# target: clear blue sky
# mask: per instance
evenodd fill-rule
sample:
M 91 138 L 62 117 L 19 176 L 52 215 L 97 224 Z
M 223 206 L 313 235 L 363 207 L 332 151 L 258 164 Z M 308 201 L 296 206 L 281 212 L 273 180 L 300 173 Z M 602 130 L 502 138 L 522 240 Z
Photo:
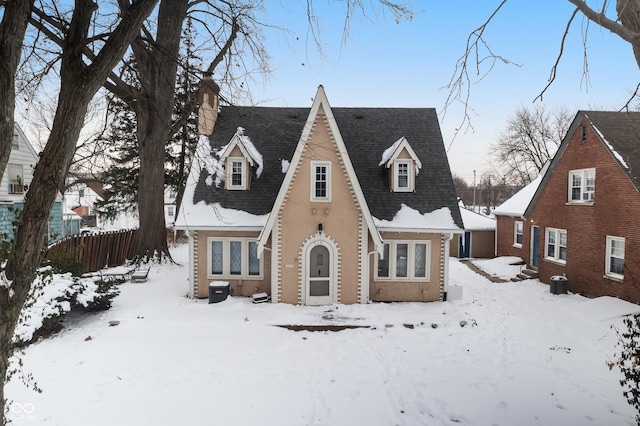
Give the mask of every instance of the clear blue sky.
M 321 19 L 321 36 L 326 56 L 321 58 L 311 40 L 307 43 L 306 1 L 269 0 L 266 13 L 271 22 L 291 29 L 295 34 L 287 37 L 277 31 L 268 31 L 266 42 L 273 70 L 268 80 L 254 92 L 254 101 L 271 106 L 310 106 L 318 85 L 323 84 L 331 106 L 370 106 L 433 107 L 437 109 L 452 171 L 471 182 L 476 169 L 478 177 L 490 169 L 487 149 L 504 129 L 508 119 L 519 106 L 534 107 L 533 101 L 547 83 L 551 67 L 555 61 L 566 24 L 574 8 L 567 0 L 541 1 L 509 0 L 485 32 L 485 38 L 495 53 L 507 58 L 521 66 L 498 63 L 488 76 L 472 86 L 470 106 L 475 111 L 471 123 L 474 129 L 458 135 L 452 144 L 455 129 L 459 128 L 464 113 L 459 105 L 443 113 L 443 107 L 448 94 L 447 85 L 454 71 L 456 61 L 463 54 L 467 36 L 487 19 L 500 2 L 495 0 L 412 1 L 417 14 L 412 21 L 397 24 L 390 15 L 374 22 L 358 19 L 352 22 L 350 36 L 345 45 L 341 45 L 344 11 L 341 5 L 321 0 L 314 0 L 315 12 Z M 543 97 L 548 110 L 565 105 L 572 113 L 580 109 L 618 109 L 624 105 L 640 79 L 640 74 L 630 46 L 614 35 L 590 23 L 587 41 L 589 81 L 583 77 L 583 51 L 581 30 L 587 23 L 579 14 L 572 26 L 556 81 Z

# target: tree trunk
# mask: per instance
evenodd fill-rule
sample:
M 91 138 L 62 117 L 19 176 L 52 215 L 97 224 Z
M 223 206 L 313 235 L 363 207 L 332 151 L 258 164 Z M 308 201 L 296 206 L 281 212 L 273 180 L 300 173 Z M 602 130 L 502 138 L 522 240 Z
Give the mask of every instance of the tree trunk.
M 0 182 L 8 162 L 12 145 L 14 122 L 15 98 L 15 74 L 21 57 L 22 47 L 29 17 L 34 0 L 8 0 L 4 8 L 4 12 L 0 26 Z
M 43 245 L 47 230 L 49 216 L 57 195 L 73 157 L 88 104 L 139 32 L 142 24 L 152 11 L 157 0 L 139 0 L 131 6 L 109 38 L 95 61 L 88 68 L 83 61 L 82 51 L 87 41 L 88 28 L 97 5 L 91 0 L 75 0 L 75 7 L 64 45 L 60 70 L 61 82 L 57 108 L 49 138 L 34 171 L 34 175 L 21 213 L 14 243 L 6 268 L 6 275 L 11 282 L 8 286 L 0 282 L 0 385 L 4 387 L 11 350 L 11 343 L 16 324 L 36 273 L 36 269 L 42 261 Z M 0 418 L 4 424 L 5 404 L 3 391 L 0 400 Z
M 170 139 L 170 127 L 174 106 L 175 88 L 177 72 L 177 64 L 182 26 L 187 14 L 188 0 L 163 0 L 160 4 L 158 15 L 158 24 L 156 42 L 152 45 L 147 44 L 140 39 L 132 46 L 138 67 L 141 89 L 141 95 L 134 107 L 136 112 L 138 125 L 137 130 L 140 158 L 140 168 L 138 190 L 139 225 L 137 252 L 138 257 L 149 260 L 156 256 L 161 259 L 164 255 L 170 259 L 167 242 L 167 234 L 164 213 L 164 183 L 165 145 Z

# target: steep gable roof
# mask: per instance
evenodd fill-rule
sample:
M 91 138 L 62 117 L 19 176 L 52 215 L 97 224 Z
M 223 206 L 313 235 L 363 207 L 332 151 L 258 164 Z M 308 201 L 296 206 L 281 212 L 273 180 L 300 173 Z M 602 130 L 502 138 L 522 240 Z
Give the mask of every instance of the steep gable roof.
M 325 115 L 334 141 L 338 149 L 338 153 L 344 166 L 349 180 L 372 237 L 376 249 L 382 254 L 382 239 L 374 224 L 373 220 L 349 156 L 340 132 L 323 88 L 321 85 L 316 95 L 301 136 L 297 145 L 289 168 L 285 176 L 284 181 L 280 188 L 269 218 L 259 238 L 259 251 L 264 246 L 270 234 L 278 212 L 283 202 L 290 185 L 294 177 L 297 166 L 300 161 L 317 117 L 321 113 Z
M 535 204 L 548 180 L 574 135 L 578 130 L 584 118 L 598 135 L 603 144 L 609 151 L 619 166 L 637 190 L 640 191 L 640 112 L 624 112 L 579 110 L 576 115 L 568 131 L 550 164 L 549 169 L 536 191 L 524 214 L 528 215 Z
M 372 216 L 377 219 L 391 221 L 405 205 L 423 214 L 430 213 L 443 208 L 450 210 L 452 226 L 462 228 L 462 221 L 456 201 L 455 192 L 435 108 L 341 108 L 331 107 L 332 113 Z M 277 195 L 284 180 L 283 163 L 292 159 L 310 113 L 311 108 L 223 106 L 221 110 L 212 136 L 210 152 L 217 153 L 231 140 L 238 127 L 244 127 L 244 134 L 248 136 L 263 157 L 264 169 L 259 177 L 254 176 L 250 189 L 246 191 L 227 191 L 223 187 L 210 184 L 211 176 L 207 170 L 196 173 L 193 169 L 189 181 L 193 187 L 186 190 L 178 223 L 178 227 L 207 226 L 207 223 L 185 223 L 184 209 L 199 203 L 210 205 L 217 204 L 222 208 L 245 212 L 258 216 L 268 215 L 272 210 Z M 384 151 L 402 136 L 406 138 L 422 162 L 422 168 L 415 181 L 416 191 L 403 193 L 390 192 L 388 170 L 379 164 Z
M 637 189 L 640 190 L 640 112 L 621 112 L 599 111 L 580 111 L 579 114 L 581 114 L 586 118 L 610 151 L 622 169 Z

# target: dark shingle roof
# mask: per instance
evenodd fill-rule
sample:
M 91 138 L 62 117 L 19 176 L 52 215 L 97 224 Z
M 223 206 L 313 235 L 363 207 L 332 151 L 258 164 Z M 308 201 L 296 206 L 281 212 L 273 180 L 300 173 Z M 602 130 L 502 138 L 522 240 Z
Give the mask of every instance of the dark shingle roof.
M 456 226 L 463 227 L 456 201 L 455 191 L 435 110 L 431 108 L 331 108 L 366 200 L 372 215 L 379 219 L 391 220 L 403 203 L 425 214 L 444 207 L 449 207 Z M 245 135 L 249 137 L 263 157 L 264 170 L 259 178 L 253 175 L 249 191 L 229 191 L 204 184 L 207 174 L 204 170 L 194 193 L 194 203 L 204 200 L 209 203 L 218 202 L 224 207 L 261 215 L 270 212 L 285 175 L 282 171 L 282 160 L 291 160 L 311 108 L 265 107 L 240 107 L 228 106 L 222 108 L 211 139 L 212 151 L 216 152 L 230 141 L 238 127 L 243 127 Z M 422 162 L 422 168 L 416 178 L 416 191 L 412 193 L 394 193 L 389 190 L 388 170 L 379 165 L 384 151 L 404 135 Z
M 600 111 L 581 111 L 591 123 L 601 134 L 603 138 L 620 157 L 616 159 L 625 173 L 627 174 L 637 189 L 640 190 L 640 112 L 622 112 Z

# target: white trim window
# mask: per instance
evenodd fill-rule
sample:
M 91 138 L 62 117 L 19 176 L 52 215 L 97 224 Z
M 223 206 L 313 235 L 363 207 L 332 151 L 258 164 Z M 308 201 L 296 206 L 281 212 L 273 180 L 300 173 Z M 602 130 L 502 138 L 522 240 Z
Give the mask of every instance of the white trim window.
M 430 247 L 430 241 L 420 240 L 413 241 L 401 240 L 391 241 L 384 244 L 384 257 L 377 256 L 376 261 L 376 272 L 375 276 L 376 280 L 418 281 L 429 281 Z
M 568 201 L 571 203 L 590 203 L 594 201 L 595 197 L 595 182 L 596 168 L 588 168 L 590 169 L 570 170 L 568 177 Z
M 611 277 L 620 279 L 624 277 L 624 269 L 625 247 L 625 239 L 621 237 L 606 236 L 606 269 L 605 274 Z
M 24 193 L 24 181 L 23 164 L 8 164 L 7 169 L 9 189 L 9 194 L 20 194 Z
M 331 162 L 325 162 L 311 161 L 311 201 L 331 201 Z
M 514 246 L 518 247 L 522 247 L 523 237 L 523 222 L 521 221 L 515 221 L 514 224 Z
M 227 177 L 227 189 L 234 190 L 245 190 L 247 185 L 246 168 L 246 160 L 242 157 L 231 157 L 227 159 L 227 166 L 228 170 Z
M 243 238 L 218 238 L 208 237 L 209 259 L 208 274 L 209 278 L 253 279 L 262 279 L 262 260 L 257 257 L 257 242 L 255 239 Z
M 545 259 L 551 260 L 557 262 L 566 263 L 567 257 L 567 231 L 562 229 L 546 228 L 545 251 Z
M 394 160 L 394 186 L 393 188 L 394 192 L 409 192 L 413 191 L 412 166 L 413 161 L 411 160 L 401 159 L 403 160 L 397 159 L 399 160 Z

